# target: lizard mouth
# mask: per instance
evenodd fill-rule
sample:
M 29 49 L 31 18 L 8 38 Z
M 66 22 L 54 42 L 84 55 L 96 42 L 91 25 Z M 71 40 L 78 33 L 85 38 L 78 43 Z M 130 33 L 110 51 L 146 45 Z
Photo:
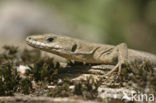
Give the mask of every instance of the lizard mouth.
M 35 48 L 42 49 L 54 49 L 59 50 L 57 49 L 62 49 L 60 46 L 56 45 L 55 46 L 53 45 L 48 44 L 37 41 L 27 38 L 26 39 L 26 43 L 31 46 Z

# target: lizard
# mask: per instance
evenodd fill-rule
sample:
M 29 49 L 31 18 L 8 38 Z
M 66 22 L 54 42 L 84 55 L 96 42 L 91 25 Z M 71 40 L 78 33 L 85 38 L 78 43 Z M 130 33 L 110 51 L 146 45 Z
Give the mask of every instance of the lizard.
M 86 41 L 73 38 L 68 36 L 53 34 L 48 34 L 40 35 L 42 34 L 38 35 L 32 35 L 27 37 L 26 39 L 26 43 L 31 46 L 38 49 L 60 56 L 68 60 L 73 60 L 75 61 L 88 63 L 95 64 L 102 64 L 100 65 L 107 64 L 111 64 L 115 65 L 114 68 L 104 75 L 106 75 L 107 76 L 111 74 L 116 71 L 118 71 L 118 74 L 120 74 L 122 66 L 125 62 L 132 62 L 136 60 L 141 62 L 145 60 L 150 61 L 150 62 L 152 65 L 156 65 L 156 55 L 154 55 L 154 54 L 136 50 L 130 49 L 129 50 L 126 43 L 122 43 L 116 46 L 104 44 L 93 43 Z

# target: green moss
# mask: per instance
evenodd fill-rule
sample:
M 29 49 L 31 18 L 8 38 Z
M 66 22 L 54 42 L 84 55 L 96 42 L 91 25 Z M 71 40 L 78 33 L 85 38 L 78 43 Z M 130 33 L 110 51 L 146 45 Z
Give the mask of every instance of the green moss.
M 27 88 L 31 88 L 31 82 L 24 83 L 24 82 L 27 78 L 23 80 L 20 76 L 20 75 L 17 71 L 17 67 L 21 62 L 21 58 L 16 54 L 20 53 L 18 52 L 18 48 L 13 46 L 4 46 L 3 49 L 4 47 L 4 52 L 0 54 L 0 95 L 3 96 L 10 95 L 14 95 L 15 92 L 21 92 L 26 93 L 26 91 L 29 92 Z M 22 91 L 19 91 L 19 89 L 20 87 L 21 88 L 20 90 Z
M 152 90 L 153 88 L 156 92 L 156 86 L 155 88 L 156 82 L 155 83 L 156 79 L 156 72 L 154 72 L 154 69 L 150 63 L 151 62 L 145 61 L 142 63 L 140 63 L 136 61 L 130 64 L 125 64 L 125 65 L 124 69 L 123 67 L 121 73 L 119 77 L 120 82 L 127 82 L 128 85 L 129 83 L 131 87 L 131 83 L 133 83 L 137 84 L 138 87 L 134 87 L 137 89 L 141 89 L 139 90 L 144 91 L 147 86 Z
M 86 79 L 88 80 L 80 80 L 80 81 L 75 83 L 75 88 L 73 92 L 73 94 L 77 95 L 81 95 L 83 98 L 88 99 L 93 99 L 97 98 L 98 93 L 98 89 L 101 84 L 102 84 L 102 80 L 100 79 L 101 80 L 96 80 L 91 76 Z
M 17 89 L 19 84 L 19 82 L 21 78 L 20 78 L 18 73 L 17 72 L 16 68 L 14 68 L 12 63 L 10 62 L 7 63 L 0 66 L 0 85 L 1 83 L 0 88 L 1 88 L 0 91 L 0 95 L 13 95 L 13 91 L 14 93 Z
M 69 84 L 65 83 L 64 84 L 60 86 L 56 86 L 55 88 L 50 90 L 48 94 L 48 96 L 55 97 L 68 97 L 72 95 L 72 93 L 71 93 L 69 88 Z
M 73 95 L 78 96 L 85 99 L 96 99 L 98 95 L 98 89 L 102 82 L 101 80 L 96 80 L 92 78 L 94 77 L 88 77 L 87 80 L 83 80 L 72 82 L 71 81 L 67 79 L 63 80 L 61 84 L 60 83 L 56 85 L 56 87 L 52 89 L 49 90 L 48 95 L 48 96 L 55 97 L 64 97 L 75 96 Z M 70 85 L 74 86 L 74 89 L 72 90 L 68 87 L 70 86 L 72 86 Z
M 50 58 L 46 59 L 42 59 L 40 60 L 32 66 L 30 66 L 31 68 L 30 74 L 32 75 L 36 82 L 37 81 L 46 81 L 51 82 L 58 79 L 59 77 L 59 73 L 58 73 L 60 69 L 59 66 L 58 62 L 56 66 L 55 66 L 53 62 L 53 58 L 50 59 Z
M 20 81 L 20 83 L 19 87 L 20 87 L 22 93 L 25 94 L 30 94 L 31 93 L 33 89 L 32 88 L 32 84 L 29 78 L 26 78 Z

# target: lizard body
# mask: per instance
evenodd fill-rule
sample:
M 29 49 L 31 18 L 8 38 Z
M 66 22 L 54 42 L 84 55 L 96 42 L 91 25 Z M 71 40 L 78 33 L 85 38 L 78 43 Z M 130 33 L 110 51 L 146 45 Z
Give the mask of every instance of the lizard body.
M 67 59 L 68 60 L 72 60 L 76 61 L 89 63 L 104 64 L 116 64 L 115 68 L 111 71 L 107 74 L 109 74 L 115 71 L 117 68 L 121 69 L 121 65 L 126 61 L 130 62 L 135 60 L 140 61 L 146 60 L 150 61 L 153 65 L 156 65 L 156 55 L 149 53 L 144 52 L 131 49 L 128 49 L 126 44 L 124 43 L 122 43 L 116 46 L 102 44 L 92 43 L 85 41 L 81 40 L 66 36 L 53 34 L 46 34 L 44 35 L 35 35 L 27 37 L 26 40 L 27 44 L 35 48 L 52 53 Z

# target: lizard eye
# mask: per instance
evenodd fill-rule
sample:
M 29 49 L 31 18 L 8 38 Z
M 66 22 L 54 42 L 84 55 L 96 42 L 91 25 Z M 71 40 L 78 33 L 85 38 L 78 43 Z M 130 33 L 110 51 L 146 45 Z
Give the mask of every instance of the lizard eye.
M 74 52 L 75 52 L 77 48 L 77 44 L 73 45 L 73 46 L 71 51 Z
M 53 42 L 54 38 L 50 37 L 47 39 L 47 42 Z

